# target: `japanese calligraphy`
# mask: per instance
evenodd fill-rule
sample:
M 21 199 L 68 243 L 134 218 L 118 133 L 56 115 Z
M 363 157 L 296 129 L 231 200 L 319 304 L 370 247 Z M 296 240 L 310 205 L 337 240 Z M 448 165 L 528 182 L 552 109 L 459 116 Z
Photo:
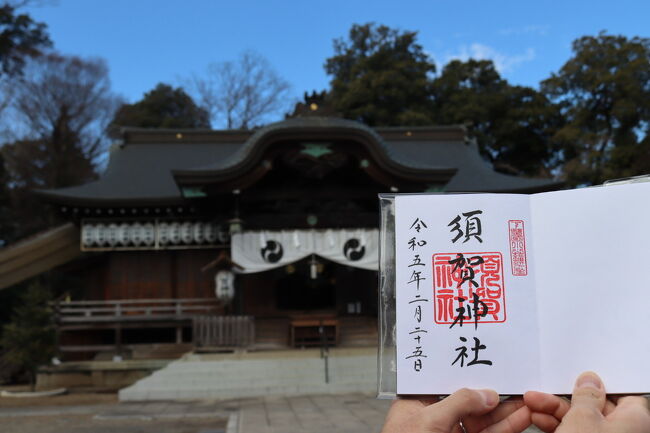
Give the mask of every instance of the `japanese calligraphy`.
M 450 323 L 449 328 L 463 327 L 465 321 L 473 320 L 474 330 L 478 330 L 479 323 L 496 323 L 505 321 L 505 300 L 503 286 L 503 262 L 501 254 L 497 252 L 484 252 L 478 253 L 468 252 L 466 253 L 445 253 L 433 255 L 434 279 L 434 319 L 436 323 Z M 456 348 L 457 355 L 451 365 L 457 365 L 461 367 L 481 364 L 492 365 L 492 361 L 479 358 L 479 351 L 486 349 L 486 345 L 481 343 L 479 338 L 474 336 L 474 345 L 471 349 L 474 353 L 474 358 L 465 364 L 465 360 L 469 357 L 467 346 L 461 346 Z M 467 342 L 467 337 L 459 337 L 462 342 Z
M 422 227 L 427 228 L 428 228 L 426 224 L 426 223 L 418 218 L 416 218 L 412 224 L 411 223 L 410 229 L 414 229 L 419 233 Z
M 461 280 L 458 284 L 459 288 L 464 282 L 468 281 L 476 287 L 478 287 L 478 283 L 474 280 L 475 276 L 474 266 L 479 265 L 484 263 L 483 257 L 479 256 L 474 256 L 467 260 L 462 253 L 458 253 L 455 259 L 450 260 L 448 264 L 453 264 L 454 266 L 451 272 L 456 272 L 454 271 L 460 270 Z
M 407 243 L 406 248 L 412 252 L 410 263 L 407 265 L 410 270 L 410 275 L 405 285 L 412 288 L 409 298 L 408 304 L 413 306 L 413 318 L 414 322 L 409 333 L 412 339 L 414 345 L 411 351 L 404 359 L 413 360 L 413 371 L 420 372 L 424 367 L 423 359 L 427 358 L 427 355 L 423 349 L 422 338 L 428 331 L 420 326 L 422 322 L 422 304 L 430 301 L 420 293 L 420 286 L 421 282 L 427 279 L 423 274 L 423 269 L 425 265 L 418 250 L 427 244 L 425 240 L 419 239 L 417 235 L 424 229 L 428 228 L 427 224 L 420 218 L 416 218 L 409 227 L 409 231 L 414 231 L 416 235 L 411 237 Z
M 474 345 L 471 349 L 474 353 L 473 359 L 466 366 L 478 365 L 476 364 L 492 365 L 492 361 L 488 360 L 479 360 L 479 351 L 487 349 L 486 345 L 482 344 L 477 337 L 473 337 Z M 467 347 L 463 345 L 455 349 L 458 353 L 456 358 L 451 365 L 453 365 L 460 361 L 460 367 L 464 366 L 465 359 L 469 357 L 467 353 Z M 467 339 L 464 337 L 460 337 L 461 342 L 466 343 Z
M 456 243 L 460 239 L 464 237 L 463 243 L 467 242 L 473 237 L 481 243 L 483 242 L 482 238 L 480 237 L 482 233 L 482 227 L 481 220 L 476 215 L 482 214 L 483 210 L 476 210 L 468 212 L 462 213 L 464 220 L 464 227 L 461 229 L 461 216 L 457 215 L 447 226 L 451 227 L 450 232 L 456 232 L 456 236 L 452 239 L 452 243 Z
M 473 311 L 474 317 L 474 321 L 475 329 L 477 329 L 479 317 L 485 317 L 488 313 L 489 310 L 486 303 L 480 300 L 479 296 L 475 293 L 473 293 L 472 307 L 468 307 L 467 314 L 471 320 Z M 463 304 L 466 300 L 463 298 L 459 298 L 460 306 L 456 310 L 458 314 L 450 327 L 451 328 L 458 323 L 462 327 L 466 314 L 464 305 Z

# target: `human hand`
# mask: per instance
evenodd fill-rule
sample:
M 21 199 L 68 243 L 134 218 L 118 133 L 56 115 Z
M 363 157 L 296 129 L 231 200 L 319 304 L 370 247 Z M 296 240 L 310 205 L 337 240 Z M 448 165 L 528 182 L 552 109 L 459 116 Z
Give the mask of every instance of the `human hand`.
M 388 412 L 382 433 L 462 433 L 464 429 L 468 433 L 520 433 L 530 425 L 530 411 L 521 400 L 506 401 L 500 404 L 498 394 L 491 390 L 476 390 L 462 389 L 440 401 L 409 399 L 400 399 L 395 401 Z
M 567 433 L 650 433 L 650 409 L 646 398 L 637 396 L 624 396 L 607 398 L 604 386 L 601 379 L 594 372 L 588 372 L 580 375 L 577 379 L 570 404 L 567 400 L 554 395 L 533 391 L 527 392 L 524 396 L 524 401 L 531 411 L 531 421 L 544 432 Z

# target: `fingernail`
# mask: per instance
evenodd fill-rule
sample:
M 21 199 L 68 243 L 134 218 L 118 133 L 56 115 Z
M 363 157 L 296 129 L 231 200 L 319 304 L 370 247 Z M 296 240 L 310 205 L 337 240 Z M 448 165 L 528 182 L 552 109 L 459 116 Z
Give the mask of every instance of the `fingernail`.
M 490 407 L 495 406 L 498 402 L 498 395 L 495 391 L 491 390 L 477 390 L 482 396 L 484 400 L 485 404 L 485 405 Z
M 602 389 L 602 382 L 600 378 L 596 374 L 591 372 L 587 372 L 580 375 L 576 382 L 576 388 L 589 388 Z

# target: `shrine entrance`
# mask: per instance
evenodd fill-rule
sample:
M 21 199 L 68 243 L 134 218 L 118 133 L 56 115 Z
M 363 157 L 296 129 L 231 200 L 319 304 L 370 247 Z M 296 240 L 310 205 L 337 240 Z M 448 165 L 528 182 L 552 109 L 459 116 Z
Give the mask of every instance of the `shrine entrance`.
M 256 342 L 259 347 L 299 347 L 320 346 L 324 343 L 330 346 L 356 347 L 376 344 L 377 308 L 377 273 L 330 262 L 317 256 L 307 258 L 269 271 L 239 276 L 237 283 L 242 310 L 241 314 L 254 316 L 256 325 Z
M 315 258 L 305 258 L 300 261 L 286 266 L 280 271 L 275 283 L 275 298 L 277 310 L 285 311 L 310 311 L 329 310 L 334 311 L 336 307 L 335 279 L 333 278 L 332 265 L 323 263 Z

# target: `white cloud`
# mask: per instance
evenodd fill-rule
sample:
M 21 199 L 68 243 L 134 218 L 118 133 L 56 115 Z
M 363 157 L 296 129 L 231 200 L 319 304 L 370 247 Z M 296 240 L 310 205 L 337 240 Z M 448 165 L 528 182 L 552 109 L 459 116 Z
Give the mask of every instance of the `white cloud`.
M 466 61 L 471 58 L 477 60 L 492 60 L 496 68 L 499 73 L 507 73 L 513 71 L 519 64 L 535 59 L 535 50 L 532 48 L 528 48 L 521 54 L 510 55 L 502 53 L 491 47 L 480 43 L 473 43 L 468 46 L 464 45 L 460 47 L 457 53 L 445 55 L 445 64 L 452 60 L 457 60 Z M 438 71 L 442 65 L 438 64 Z

